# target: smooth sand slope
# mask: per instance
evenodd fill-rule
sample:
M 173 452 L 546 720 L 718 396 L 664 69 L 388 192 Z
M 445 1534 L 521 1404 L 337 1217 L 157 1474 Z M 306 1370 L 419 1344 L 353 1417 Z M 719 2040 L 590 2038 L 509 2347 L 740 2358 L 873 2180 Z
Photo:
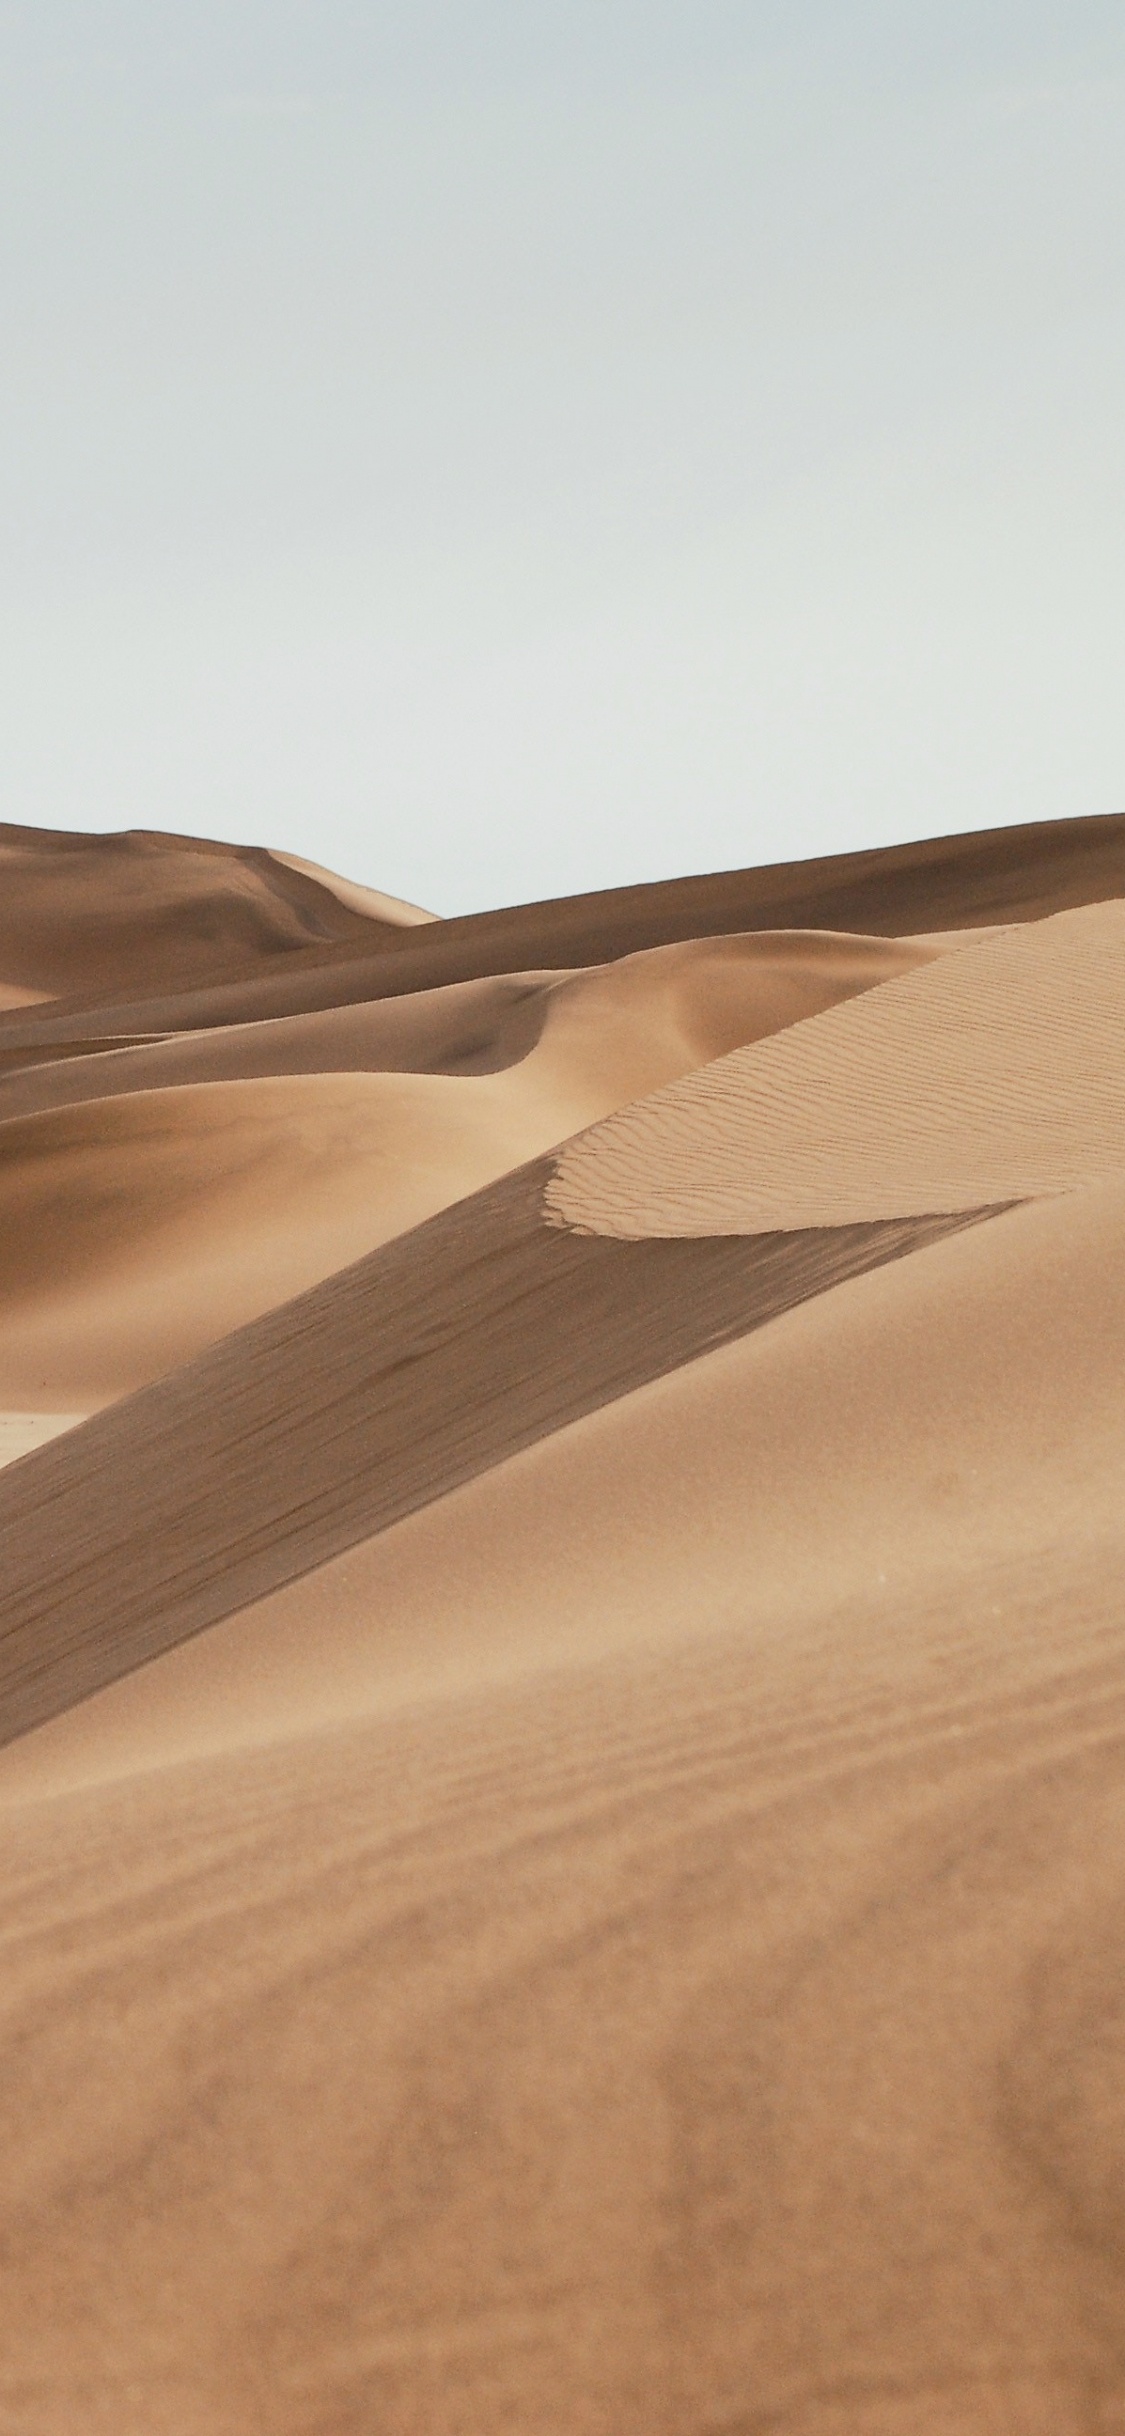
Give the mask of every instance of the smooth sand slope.
M 1122 1304 L 1120 1199 L 1110 1187 L 1065 1227 L 1060 1203 L 1014 1214 L 855 1282 L 535 1448 L 372 1546 L 366 1651 L 313 1611 L 326 1662 L 351 1668 L 348 1720 L 272 1719 L 290 1738 L 239 1749 L 233 1702 L 255 1703 L 283 1617 L 256 1618 L 258 1668 L 219 1634 L 211 1756 L 162 1766 L 151 1670 L 112 1782 L 35 1801 L 33 1771 L 7 1821 L 5 2048 L 12 2239 L 0 2276 L 11 2337 L 5 2397 L 15 2426 L 198 2430 L 597 2428 L 913 2436 L 915 2429 L 1076 2436 L 1121 2425 L 1122 2286 L 1117 2208 L 1123 1676 L 1119 1617 Z M 199 1675 L 164 1705 L 163 1732 L 191 1748 Z M 443 1646 L 425 1682 L 431 1618 Z
M 1125 937 L 1107 878 L 1120 825 L 1079 823 L 865 860 L 869 908 L 915 891 L 912 946 L 889 949 L 870 910 L 853 938 L 693 941 L 563 976 L 546 908 L 540 950 L 413 995 L 216 1025 L 204 986 L 198 1034 L 79 1056 L 82 1033 L 10 1044 L 0 1145 L 0 1254 L 18 1285 L 7 1331 L 100 1313 L 73 1371 L 150 1330 L 150 1360 L 198 1303 L 202 1244 L 218 1298 L 241 1241 L 343 1239 L 346 1164 L 293 1181 L 252 1114 L 279 1091 L 369 1143 L 338 1090 L 432 1089 L 508 1100 L 510 1169 L 536 1120 L 541 1155 L 414 1227 L 392 1176 L 413 1154 L 387 1127 L 377 1249 L 0 1474 L 0 1696 L 8 1733 L 59 1712 L 0 1751 L 0 2088 L 0 2427 L 33 2436 L 811 2436 L 1124 2436 L 1125 2412 L 1123 1905 L 1125 1185 L 1120 1089 Z M 223 1103 L 240 1184 L 212 1192 L 197 1112 Z M 179 1121 L 194 1188 L 136 1142 L 171 1139 Z M 453 1203 L 464 1133 L 441 1170 Z
M 623 1245 L 548 1227 L 541 1213 L 549 1161 L 522 1170 L 230 1338 L 196 1363 L 111 1409 L 0 1478 L 5 1585 L 0 1641 L 0 1740 L 7 1740 L 252 1598 L 439 1496 L 522 1446 L 722 1340 L 745 1333 L 840 1278 L 879 1264 L 992 1212 L 814 1233 Z
M 1060 909 L 1125 895 L 1125 815 L 1040 824 L 879 850 L 602 892 L 444 921 L 419 934 L 408 907 L 373 952 L 352 941 L 307 945 L 267 971 L 252 960 L 230 981 L 179 988 L 171 979 L 140 995 L 126 987 L 70 998 L 64 1009 L 0 1012 L 0 1071 L 10 1060 L 55 1054 L 78 1043 L 276 1017 L 549 966 L 564 969 L 606 962 L 656 946 L 744 931 L 810 929 L 896 936 L 947 932 L 1045 916 Z
M 0 1403 L 13 1407 L 92 1410 L 182 1363 L 209 1344 L 636 1096 L 743 1042 L 933 960 L 938 949 L 825 934 L 770 934 L 661 949 L 571 977 L 470 985 L 383 1005 L 229 1029 L 32 1069 L 0 1085 L 0 1107 L 30 1100 L 35 1111 L 0 1123 Z

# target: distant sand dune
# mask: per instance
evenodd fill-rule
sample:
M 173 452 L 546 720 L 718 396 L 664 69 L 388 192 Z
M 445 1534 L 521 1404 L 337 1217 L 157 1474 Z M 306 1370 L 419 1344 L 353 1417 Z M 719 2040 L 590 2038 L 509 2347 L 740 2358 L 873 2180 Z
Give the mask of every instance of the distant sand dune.
M 272 849 L 271 859 L 289 869 L 306 875 L 328 890 L 342 905 L 371 919 L 403 928 L 410 928 L 435 921 L 438 917 L 412 904 L 344 878 L 305 858 Z
M 416 911 L 380 898 L 377 911 L 357 904 L 355 890 L 341 895 L 331 876 L 255 849 L 141 831 L 99 836 L 58 833 L 0 823 L 0 982 L 11 1005 L 24 998 L 135 988 L 194 986 L 274 961 L 297 950 L 351 943 L 376 948 L 418 919 Z
M 574 977 L 480 984 L 388 1004 L 227 1030 L 57 1063 L 0 1082 L 0 1109 L 39 1104 L 37 1112 L 0 1123 L 0 1397 L 14 1405 L 90 1408 L 125 1393 L 636 1096 L 731 1047 L 933 959 L 938 950 L 826 935 L 772 934 L 661 949 Z M 385 1057 L 431 1071 L 368 1072 Z
M 1044 823 L 808 861 L 625 888 L 432 923 L 424 929 L 394 924 L 374 951 L 348 939 L 297 949 L 269 972 L 252 956 L 232 979 L 178 986 L 172 974 L 142 995 L 98 989 L 55 1013 L 0 1016 L 0 1060 L 15 1050 L 31 1055 L 86 1036 L 156 1033 L 282 1016 L 551 966 L 564 969 L 598 964 L 656 946 L 750 930 L 811 929 L 883 935 L 932 934 L 1041 918 L 1061 909 L 1125 895 L 1125 815 Z

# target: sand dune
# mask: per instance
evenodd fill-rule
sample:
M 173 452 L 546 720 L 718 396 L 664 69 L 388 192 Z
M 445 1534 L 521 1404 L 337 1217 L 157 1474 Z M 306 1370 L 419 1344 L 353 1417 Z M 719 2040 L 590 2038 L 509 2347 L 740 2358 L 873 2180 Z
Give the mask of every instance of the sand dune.
M 732 1628 L 776 1640 L 875 1592 L 882 1608 L 944 1593 L 952 1608 L 996 1569 L 1032 1555 L 1049 1567 L 1061 1547 L 1106 1551 L 1106 1590 L 1125 1531 L 1120 1485 L 1125 1459 L 1125 1183 L 1027 1207 L 844 1278 L 690 1360 L 691 1331 L 671 1340 L 647 1384 L 642 1359 L 618 1370 L 616 1396 L 480 1471 L 437 1501 L 347 1546 L 355 1521 L 340 1524 L 342 1552 L 24 1739 L 2 1762 L 0 1799 L 33 1785 L 43 1790 L 312 1730 L 315 1726 L 598 1657 L 610 1649 L 666 1645 Z M 431 1396 L 426 1459 L 437 1452 L 436 1397 Z M 643 1304 L 654 1334 L 659 1312 L 650 1287 Z M 606 1348 L 601 1329 L 591 1333 L 586 1362 Z M 572 1368 L 570 1410 L 583 1410 Z
M 621 1244 L 550 1228 L 541 1214 L 550 1161 L 531 1165 L 327 1281 L 0 1476 L 5 1592 L 0 1644 L 0 1741 L 10 1738 L 250 1600 L 425 1504 L 577 1416 L 850 1276 L 993 1214 L 986 1212 L 803 1235 Z
M 867 998 L 722 1060 L 614 1118 L 565 1150 L 548 1199 L 558 1221 L 611 1234 L 700 1233 L 841 1224 L 1070 1190 L 1125 1168 L 1125 1067 L 1120 1053 L 1125 994 L 1125 905 L 1124 901 L 1073 912 L 988 940 L 893 981 Z
M 434 923 L 421 935 L 409 923 L 392 925 L 373 953 L 350 940 L 296 949 L 269 973 L 250 963 L 233 979 L 180 987 L 169 973 L 154 992 L 72 994 L 63 1012 L 0 1015 L 0 1067 L 14 1052 L 29 1057 L 84 1038 L 146 1035 L 306 1012 L 547 966 L 562 969 L 603 963 L 656 946 L 744 931 L 810 928 L 887 936 L 936 934 L 1045 917 L 1052 912 L 1125 894 L 1125 820 L 1124 816 L 1038 824 L 881 850 L 601 892 Z
M 272 861 L 313 879 L 348 909 L 397 928 L 413 928 L 421 924 L 435 921 L 438 917 L 423 909 L 382 892 L 347 879 L 310 860 L 274 849 L 270 851 Z
M 259 850 L 141 831 L 102 836 L 58 833 L 0 824 L 0 981 L 12 1005 L 23 998 L 197 986 L 230 973 L 256 971 L 296 951 L 340 945 L 376 949 L 418 918 L 415 910 L 380 898 L 378 915 L 341 896 L 330 876 Z
M 629 1100 L 730 1047 L 931 960 L 939 951 L 832 935 L 770 934 L 656 950 L 573 978 L 477 984 L 376 1007 L 232 1028 L 35 1068 L 0 1084 L 0 1108 L 30 1104 L 38 1112 L 0 1124 L 0 1398 L 13 1405 L 92 1409 L 183 1363 L 207 1345 Z M 394 1058 L 400 1071 L 365 1071 Z
M 1120 1240 L 1121 1196 L 1084 1197 L 1075 1241 L 1060 1205 L 1014 1215 L 861 1280 L 539 1448 L 377 1544 L 399 1650 L 436 1615 L 464 1636 L 449 1680 L 381 1709 L 375 1650 L 348 1721 L 262 1747 L 218 1753 L 24 1804 L 7 1818 L 5 2037 L 10 2204 L 20 2231 L 1 2264 L 9 2407 L 24 2425 L 167 2430 L 464 2429 L 780 2429 L 816 2436 L 1109 2430 L 1122 2405 L 1116 2115 L 1123 1695 L 1118 1619 L 1121 1294 L 1106 1342 L 1101 1287 Z M 508 1662 L 473 1664 L 492 1583 L 510 1601 Z M 929 1434 L 914 1443 L 912 1374 L 939 1341 Z M 1027 1322 L 1061 1262 L 1069 1282 L 1044 1340 Z M 955 1544 L 950 1465 L 968 1467 L 969 1532 Z M 633 1608 L 630 1630 L 596 1648 L 606 1595 Z M 796 1509 L 815 1543 L 792 1578 L 783 1548 Z M 475 1615 L 457 1619 L 466 1560 L 478 1566 Z M 224 1690 L 253 1700 L 255 1675 L 229 1659 Z M 966 1292 L 955 1343 L 941 1341 L 951 1296 Z M 758 1522 L 773 1542 L 757 1584 Z
M 1121 1988 L 1125 1366 L 1125 822 L 1062 823 L 440 922 L 306 865 L 187 840 L 0 837 L 29 922 L 0 920 L 0 986 L 55 1001 L 0 1013 L 0 1569 L 0 2081 L 0 2427 L 35 2436 L 975 2436 L 1119 2436 L 1125 2425 Z

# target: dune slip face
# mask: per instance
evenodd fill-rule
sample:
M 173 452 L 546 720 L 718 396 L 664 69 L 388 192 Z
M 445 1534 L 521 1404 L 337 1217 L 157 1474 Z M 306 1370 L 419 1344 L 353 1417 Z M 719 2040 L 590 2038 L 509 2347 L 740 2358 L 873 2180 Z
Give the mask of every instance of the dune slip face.
M 850 1228 L 693 1242 L 611 1243 L 544 1224 L 541 1205 L 553 1165 L 548 1158 L 469 1199 L 230 1338 L 199 1360 L 7 1469 L 0 1479 L 0 1739 L 11 1739 L 207 1625 L 454 1488 L 537 1438 L 841 1281 L 996 1213 L 989 1209 Z

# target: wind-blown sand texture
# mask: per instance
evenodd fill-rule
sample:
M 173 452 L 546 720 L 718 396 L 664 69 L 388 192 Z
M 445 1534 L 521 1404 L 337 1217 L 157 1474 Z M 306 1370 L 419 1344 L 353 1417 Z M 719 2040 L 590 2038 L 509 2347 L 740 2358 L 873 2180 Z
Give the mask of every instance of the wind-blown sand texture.
M 1125 2432 L 1125 1639 L 1125 1109 L 1125 823 L 1065 823 L 441 922 L 289 858 L 152 835 L 91 841 L 0 831 L 0 995 L 0 2004 L 0 2429 L 21 2436 L 1065 2436 Z

